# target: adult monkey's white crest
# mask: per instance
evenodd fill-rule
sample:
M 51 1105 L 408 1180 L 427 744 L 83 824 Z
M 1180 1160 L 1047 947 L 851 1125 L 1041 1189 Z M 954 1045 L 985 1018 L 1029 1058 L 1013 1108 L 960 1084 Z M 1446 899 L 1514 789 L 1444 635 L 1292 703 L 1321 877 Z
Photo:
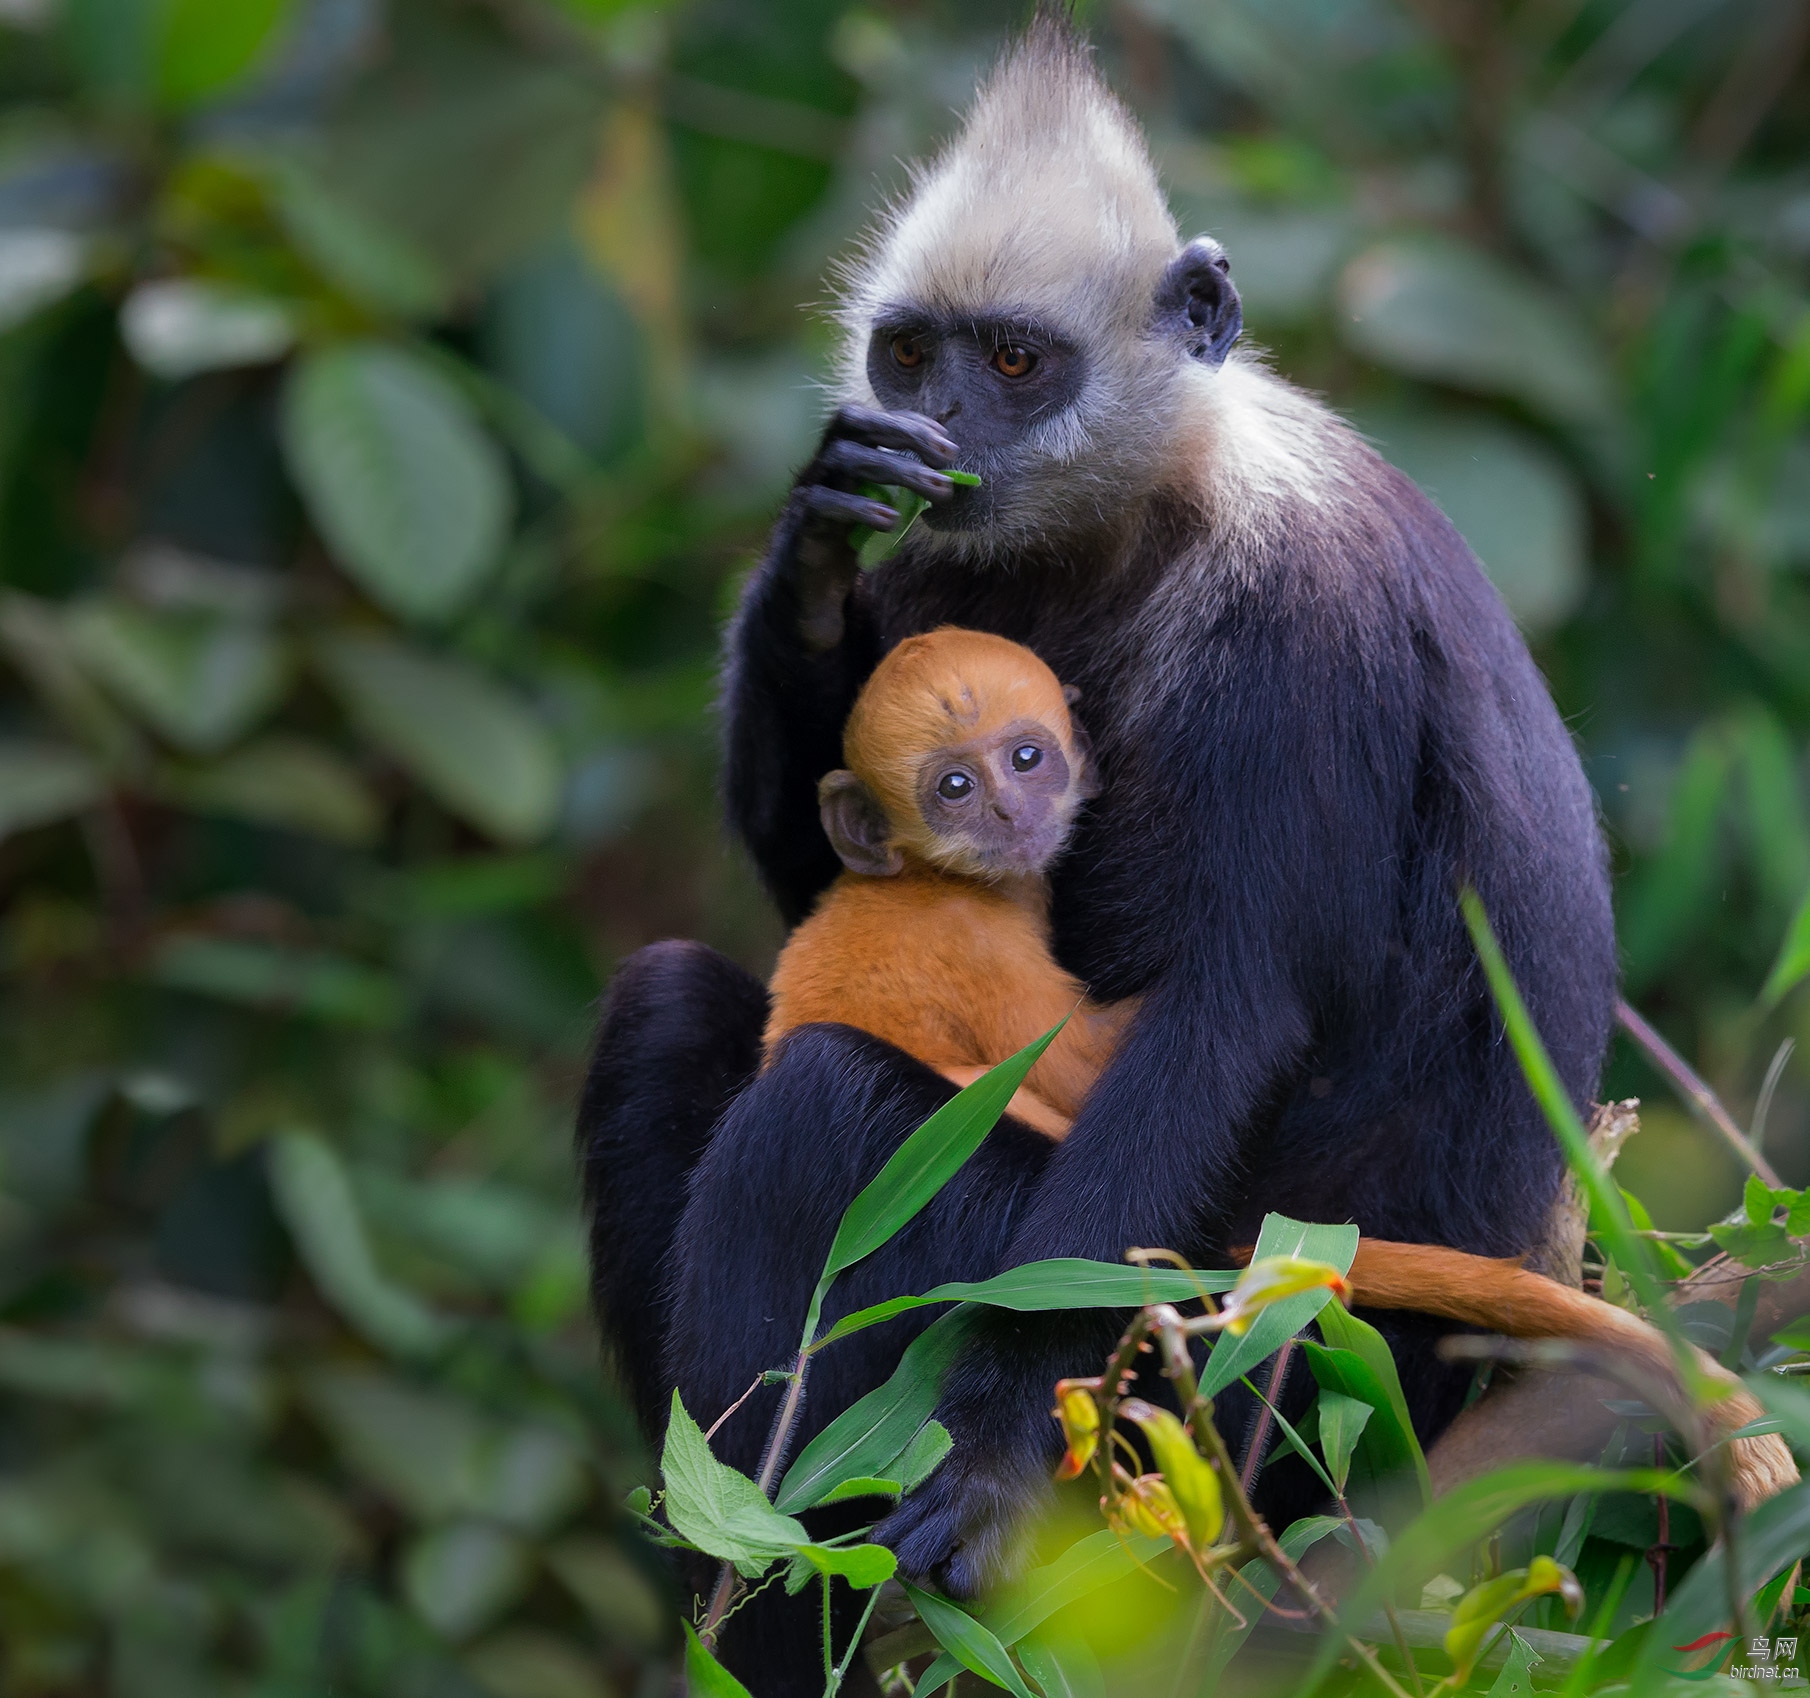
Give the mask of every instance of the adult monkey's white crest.
M 1206 238 L 1183 247 L 1138 125 L 1096 71 L 1089 49 L 1057 18 L 1045 12 L 986 80 L 959 134 L 873 232 L 861 258 L 847 268 L 838 316 L 845 328 L 840 397 L 848 404 L 924 413 L 947 427 L 985 486 L 937 505 L 927 522 L 960 552 L 985 554 L 1095 523 L 1176 470 L 1176 443 L 1199 439 L 1181 415 L 1202 409 L 1200 376 L 1219 369 L 1241 328 L 1240 306 L 1219 246 Z

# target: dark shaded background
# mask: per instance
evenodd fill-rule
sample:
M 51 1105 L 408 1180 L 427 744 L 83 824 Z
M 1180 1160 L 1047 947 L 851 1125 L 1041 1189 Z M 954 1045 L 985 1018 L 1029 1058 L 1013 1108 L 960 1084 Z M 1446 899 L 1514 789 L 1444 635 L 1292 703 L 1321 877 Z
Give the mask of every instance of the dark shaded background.
M 4 0 L 0 12 L 0 1689 L 9 1694 L 450 1694 L 566 1698 L 660 1691 L 671 1606 L 611 1507 L 642 1465 L 598 1369 L 584 1295 L 567 1130 L 592 1000 L 623 952 L 661 935 L 698 935 L 763 968 L 776 926 L 716 824 L 711 687 L 719 620 L 820 414 L 825 271 L 910 156 L 940 135 L 1019 7 L 991 1 L 696 0 Z M 1147 121 L 1184 227 L 1226 241 L 1255 341 L 1362 424 L 1460 523 L 1525 627 L 1586 753 L 1615 849 L 1628 989 L 1748 1118 L 1769 1057 L 1810 1019 L 1804 993 L 1763 1015 L 1754 1000 L 1810 878 L 1803 741 L 1810 724 L 1810 6 L 1784 0 L 1142 0 L 1092 9 L 1106 66 Z M 1608 1089 L 1650 1101 L 1622 1174 L 1664 1223 L 1695 1227 L 1734 1203 L 1739 1174 L 1637 1059 L 1618 1053 Z M 1790 1064 L 1771 1108 L 1766 1144 L 1789 1180 L 1810 1180 L 1809 1075 Z

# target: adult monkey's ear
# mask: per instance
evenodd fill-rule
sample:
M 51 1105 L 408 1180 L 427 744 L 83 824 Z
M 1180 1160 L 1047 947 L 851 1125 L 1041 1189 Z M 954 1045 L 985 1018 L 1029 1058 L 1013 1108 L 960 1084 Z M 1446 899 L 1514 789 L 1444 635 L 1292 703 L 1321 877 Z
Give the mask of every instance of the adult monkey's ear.
M 889 823 L 878 801 L 854 772 L 840 769 L 826 774 L 819 782 L 820 819 L 828 839 L 845 868 L 859 875 L 889 878 L 903 869 L 903 855 L 892 843 Z
M 1230 278 L 1228 261 L 1221 244 L 1205 236 L 1190 243 L 1167 267 L 1155 290 L 1153 328 L 1180 341 L 1190 357 L 1216 368 L 1221 364 L 1242 331 L 1242 309 L 1239 295 Z

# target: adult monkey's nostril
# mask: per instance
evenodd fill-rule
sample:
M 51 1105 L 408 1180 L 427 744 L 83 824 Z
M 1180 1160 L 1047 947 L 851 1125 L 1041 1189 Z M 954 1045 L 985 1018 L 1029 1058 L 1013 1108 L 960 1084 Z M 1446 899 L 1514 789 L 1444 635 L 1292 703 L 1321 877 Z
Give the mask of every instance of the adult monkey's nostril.
M 944 410 L 934 415 L 937 423 L 946 424 L 960 413 L 962 409 L 961 401 L 956 401 Z

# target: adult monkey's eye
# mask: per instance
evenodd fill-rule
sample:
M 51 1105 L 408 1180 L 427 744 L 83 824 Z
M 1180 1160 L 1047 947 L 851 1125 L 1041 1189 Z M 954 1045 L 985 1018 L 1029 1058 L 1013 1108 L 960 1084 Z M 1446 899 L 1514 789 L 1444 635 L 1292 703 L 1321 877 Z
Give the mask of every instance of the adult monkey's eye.
M 902 368 L 913 369 L 922 364 L 924 357 L 923 347 L 919 339 L 909 335 L 901 335 L 894 338 L 891 343 L 891 353 L 895 364 Z
M 991 359 L 992 366 L 1003 376 L 1016 379 L 1028 375 L 1037 363 L 1037 356 L 1031 349 L 1009 344 L 996 350 Z
M 1025 743 L 1018 746 L 1012 751 L 1011 763 L 1015 772 L 1024 773 L 1034 770 L 1043 760 L 1043 752 L 1036 744 Z
M 936 784 L 936 793 L 947 801 L 955 802 L 964 801 L 973 793 L 975 786 L 973 778 L 965 772 L 956 769 L 943 774 Z

